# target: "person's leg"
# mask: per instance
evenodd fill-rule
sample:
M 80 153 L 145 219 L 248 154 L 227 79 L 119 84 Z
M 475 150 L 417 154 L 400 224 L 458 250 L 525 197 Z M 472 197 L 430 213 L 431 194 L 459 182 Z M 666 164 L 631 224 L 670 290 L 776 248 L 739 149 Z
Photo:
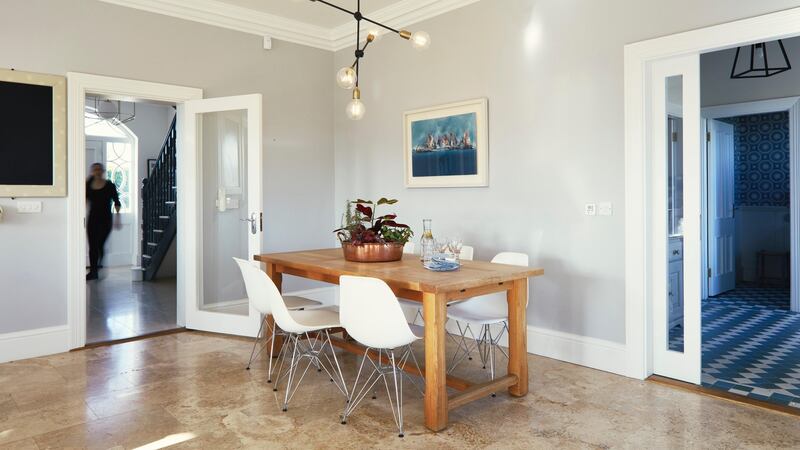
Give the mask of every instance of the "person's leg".
M 99 238 L 100 230 L 97 224 L 90 221 L 91 222 L 87 222 L 87 237 L 89 248 L 89 252 L 90 270 L 86 277 L 87 280 L 97 279 L 98 267 L 101 252 L 102 242 Z
M 103 224 L 98 231 L 98 246 L 97 244 L 98 257 L 96 263 L 96 269 L 99 270 L 104 255 L 105 245 L 112 228 L 110 223 L 106 224 Z

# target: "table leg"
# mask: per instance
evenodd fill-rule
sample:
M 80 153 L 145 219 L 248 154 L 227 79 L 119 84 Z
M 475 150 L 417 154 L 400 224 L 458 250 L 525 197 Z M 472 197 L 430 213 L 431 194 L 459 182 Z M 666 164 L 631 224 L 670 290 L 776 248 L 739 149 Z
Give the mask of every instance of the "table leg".
M 447 427 L 448 419 L 448 399 L 446 385 L 445 325 L 446 317 L 446 300 L 442 294 L 423 293 L 423 312 L 425 324 L 425 419 L 426 426 L 433 431 L 440 431 Z
M 527 326 L 526 311 L 528 292 L 528 284 L 526 279 L 514 280 L 512 288 L 507 293 L 509 320 L 509 350 L 508 373 L 518 377 L 518 383 L 509 387 L 509 393 L 513 396 L 525 396 L 528 392 L 527 338 Z
M 268 263 L 266 265 L 266 272 L 276 286 L 279 292 L 282 292 L 282 273 L 278 271 L 277 272 L 277 268 L 274 264 Z M 279 355 L 282 348 L 283 342 L 283 336 L 275 336 L 273 355 L 275 356 Z M 274 318 L 270 314 L 267 318 L 268 323 L 271 327 L 275 326 Z

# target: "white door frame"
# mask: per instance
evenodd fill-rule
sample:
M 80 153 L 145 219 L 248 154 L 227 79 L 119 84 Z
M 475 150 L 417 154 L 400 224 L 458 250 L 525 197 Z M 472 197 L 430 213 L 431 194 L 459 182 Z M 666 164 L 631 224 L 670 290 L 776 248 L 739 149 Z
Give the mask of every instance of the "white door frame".
M 716 119 L 756 114 L 787 111 L 789 115 L 790 133 L 790 242 L 790 305 L 791 311 L 800 312 L 800 290 L 797 283 L 800 279 L 800 272 L 798 252 L 793 250 L 798 248 L 800 240 L 800 182 L 797 178 L 800 173 L 800 96 L 723 105 L 703 108 L 701 114 L 704 119 Z M 703 245 L 702 249 L 703 259 L 703 267 L 708 267 L 708 259 L 707 245 Z M 707 222 L 703 220 L 703 242 L 708 242 Z M 703 298 L 707 298 L 707 283 L 703 283 Z M 705 209 L 707 189 L 703 189 L 704 198 L 703 203 Z M 706 186 L 707 171 L 703 171 L 704 185 Z M 703 154 L 705 167 L 707 167 L 707 152 Z
M 68 314 L 67 323 L 70 330 L 70 349 L 86 346 L 86 305 L 85 254 L 86 240 L 84 220 L 86 212 L 85 195 L 85 134 L 84 115 L 86 93 L 104 95 L 115 100 L 131 101 L 144 100 L 159 101 L 177 104 L 204 97 L 202 89 L 79 73 L 69 72 L 67 76 L 68 86 L 68 183 L 67 222 L 67 290 Z M 177 249 L 178 258 L 177 319 L 181 326 L 184 320 L 183 304 L 185 292 L 182 255 L 184 251 L 179 242 Z M 182 217 L 178 215 L 178 226 L 180 236 L 182 224 Z M 179 184 L 178 192 L 185 188 Z M 178 114 L 177 121 L 181 124 L 181 118 Z M 189 184 L 193 180 L 184 180 Z
M 649 203 L 650 182 L 651 148 L 647 108 L 651 103 L 647 81 L 651 63 L 662 58 L 703 53 L 800 35 L 800 7 L 783 11 L 626 45 L 624 51 L 625 145 L 625 262 L 626 342 L 628 358 L 627 374 L 643 380 L 653 373 L 652 322 L 652 299 L 650 295 L 653 280 L 650 269 L 656 257 L 666 261 L 666 255 L 655 254 L 650 250 L 653 237 L 652 209 Z M 797 123 L 791 123 L 792 130 L 799 128 Z

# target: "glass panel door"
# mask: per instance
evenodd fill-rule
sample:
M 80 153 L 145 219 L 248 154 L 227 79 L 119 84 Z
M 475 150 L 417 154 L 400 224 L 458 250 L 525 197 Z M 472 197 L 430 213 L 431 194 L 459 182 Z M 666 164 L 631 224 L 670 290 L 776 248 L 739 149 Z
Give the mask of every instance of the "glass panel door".
M 650 143 L 653 156 L 652 173 L 653 186 L 651 199 L 652 233 L 650 237 L 653 258 L 651 296 L 652 306 L 653 368 L 655 374 L 699 384 L 701 376 L 700 247 L 700 202 L 701 198 L 700 169 L 701 128 L 699 86 L 699 55 L 663 59 L 652 63 L 651 80 Z
M 189 265 L 193 280 L 185 298 L 187 323 L 188 328 L 231 334 L 254 336 L 257 332 L 260 316 L 251 306 L 246 294 L 241 274 L 233 258 L 252 260 L 254 255 L 259 253 L 262 234 L 261 149 L 261 95 L 250 95 L 188 102 L 184 107 L 184 153 L 178 157 L 194 160 L 185 166 L 195 172 L 184 174 L 194 186 L 193 195 L 186 199 L 188 210 L 187 217 L 197 219 L 190 226 L 194 238 L 187 241 L 187 256 L 193 255 L 194 264 Z

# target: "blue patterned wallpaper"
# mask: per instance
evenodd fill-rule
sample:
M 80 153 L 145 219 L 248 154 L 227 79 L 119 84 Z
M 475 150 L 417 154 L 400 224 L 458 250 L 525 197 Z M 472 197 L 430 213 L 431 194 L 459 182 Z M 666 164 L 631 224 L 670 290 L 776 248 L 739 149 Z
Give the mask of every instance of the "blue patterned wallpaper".
M 735 158 L 735 206 L 789 206 L 790 186 L 789 150 L 790 148 L 788 111 L 735 117 L 724 121 L 734 124 Z

